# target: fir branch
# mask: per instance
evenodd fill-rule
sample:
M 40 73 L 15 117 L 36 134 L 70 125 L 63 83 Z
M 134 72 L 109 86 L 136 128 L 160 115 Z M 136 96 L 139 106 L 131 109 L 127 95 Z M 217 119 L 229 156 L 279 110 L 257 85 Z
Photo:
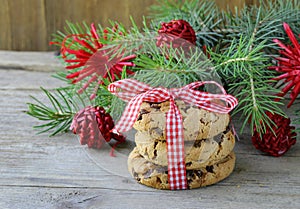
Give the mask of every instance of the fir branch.
M 119 56 L 125 56 L 128 54 L 134 54 L 138 57 L 134 61 L 136 66 L 132 69 L 135 71 L 134 78 L 143 82 L 156 86 L 164 86 L 168 88 L 174 87 L 179 87 L 198 80 L 211 80 L 213 76 L 215 80 L 219 76 L 213 75 L 211 70 L 212 64 L 204 54 L 201 49 L 188 43 L 184 49 L 184 46 L 177 46 L 173 48 L 172 45 L 165 47 L 157 47 L 157 40 L 158 32 L 152 32 L 147 25 L 145 19 L 144 19 L 142 31 L 138 27 L 132 18 L 132 27 L 128 31 L 126 36 L 116 34 L 115 39 L 109 42 L 109 44 L 104 46 L 101 50 L 105 50 L 111 57 Z
M 249 123 L 252 131 L 255 126 L 259 133 L 264 133 L 267 126 L 271 126 L 272 122 L 265 113 L 268 112 L 284 115 L 283 111 L 280 108 L 281 103 L 274 100 L 278 97 L 274 95 L 280 92 L 272 84 L 271 78 L 273 78 L 272 74 L 268 69 L 268 65 L 266 61 L 270 58 L 262 51 L 265 46 L 264 42 L 257 45 L 252 44 L 254 39 L 250 40 L 246 37 L 241 36 L 239 40 L 233 40 L 231 45 L 224 50 L 222 54 L 211 52 L 212 59 L 216 64 L 214 68 L 221 76 L 229 93 L 237 97 L 239 101 L 239 106 L 235 109 L 234 114 L 241 112 L 243 117 L 244 122 L 241 131 L 242 133 L 245 126 Z
M 74 115 L 81 109 L 88 106 L 100 106 L 106 108 L 106 112 L 111 113 L 117 118 L 120 114 L 123 109 L 120 105 L 116 108 L 112 107 L 112 103 L 116 102 L 115 97 L 108 91 L 106 86 L 100 86 L 97 93 L 97 97 L 93 100 L 90 100 L 89 95 L 90 88 L 79 95 L 76 85 L 68 85 L 70 86 L 61 87 L 56 89 L 52 92 L 43 88 L 41 88 L 44 93 L 47 97 L 50 103 L 44 103 L 36 98 L 31 96 L 35 103 L 27 103 L 28 107 L 27 114 L 41 121 L 46 122 L 41 125 L 34 126 L 35 129 L 39 129 L 39 133 L 51 132 L 49 136 L 53 136 L 68 131 L 72 122 Z
M 56 73 L 51 76 L 54 78 L 60 80 L 68 84 L 68 86 L 71 86 L 72 84 L 72 80 L 66 78 L 67 76 L 70 72 L 70 71 L 65 70 L 61 71 L 62 70 L 55 72 Z
M 136 66 L 137 70 L 133 77 L 138 80 L 145 83 L 149 84 L 154 87 L 163 86 L 167 88 L 178 88 L 186 85 L 192 82 L 203 80 L 219 80 L 219 76 L 212 74 L 212 64 L 198 47 L 186 49 L 181 48 L 165 47 L 157 47 L 153 42 L 153 46 L 149 49 L 147 53 L 139 53 L 135 61 Z
M 41 130 L 37 133 L 42 133 L 50 131 L 52 132 L 49 136 L 53 136 L 60 133 L 68 131 L 74 115 L 77 111 L 79 107 L 78 106 L 79 102 L 75 100 L 75 96 L 73 95 L 65 89 L 56 89 L 54 93 L 52 93 L 45 89 L 41 88 L 44 93 L 48 98 L 51 105 L 48 106 L 36 98 L 31 96 L 31 98 L 37 103 L 28 103 L 28 109 L 27 114 L 38 119 L 38 120 L 45 121 L 45 123 L 41 125 L 34 126 L 34 128 Z M 83 104 L 85 107 L 84 101 L 78 97 L 78 98 Z
M 265 133 L 267 127 L 272 125 L 272 122 L 266 114 L 266 112 L 276 113 L 282 115 L 284 115 L 283 111 L 279 108 L 282 104 L 281 102 L 277 102 L 274 100 L 278 97 L 274 95 L 277 92 L 279 92 L 270 85 L 266 85 L 266 81 L 257 79 L 257 73 L 255 73 L 251 76 L 249 76 L 249 82 L 243 82 L 237 83 L 230 85 L 229 89 L 229 93 L 235 92 L 235 96 L 239 99 L 239 105 L 235 110 L 233 114 L 237 114 L 237 113 L 241 112 L 244 120 L 243 125 L 241 128 L 242 133 L 244 128 L 249 122 L 252 132 L 254 127 L 256 127 L 256 129 L 260 134 Z M 235 89 L 239 88 L 239 92 Z M 254 81 L 254 77 L 256 78 Z
M 115 96 L 111 94 L 108 90 L 106 85 L 100 85 L 95 98 L 93 101 L 89 101 L 95 106 L 100 106 L 106 108 L 106 112 L 108 113 L 110 113 L 112 112 L 111 107 Z M 88 95 L 89 95 L 89 93 L 85 93 Z
M 285 35 L 282 25 L 283 22 L 286 22 L 291 25 L 298 24 L 299 29 L 299 22 L 298 20 L 300 15 L 299 8 L 298 10 L 300 4 L 299 1 L 280 0 L 278 1 L 262 1 L 258 6 L 256 5 L 246 6 L 242 9 L 233 13 L 231 11 L 227 11 L 226 15 L 222 14 L 226 22 L 228 22 L 227 28 L 232 32 L 226 42 L 230 43 L 233 37 L 238 38 L 241 36 L 248 36 L 249 40 L 252 40 L 253 45 L 257 45 L 263 42 L 267 43 L 263 50 L 269 54 L 276 54 L 278 47 L 273 43 L 273 39 L 283 39 Z
M 78 23 L 74 23 L 67 21 L 66 22 L 66 26 L 64 27 L 64 31 L 57 31 L 56 33 L 52 34 L 53 38 L 51 42 L 51 43 L 61 47 L 61 43 L 65 40 L 67 45 L 73 44 L 71 40 L 66 40 L 65 39 L 68 35 L 75 34 L 89 34 L 90 32 L 90 28 L 87 24 L 86 22 Z M 75 44 L 74 46 L 76 46 Z
M 143 21 L 143 25 L 142 29 L 140 29 L 132 18 L 131 19 L 132 27 L 127 31 L 125 36 L 123 33 L 114 33 L 113 38 L 108 40 L 104 40 L 105 45 L 100 49 L 106 52 L 105 53 L 113 59 L 115 57 L 125 57 L 129 55 L 131 55 L 137 52 L 146 52 L 149 47 L 148 46 L 152 44 L 156 39 L 157 35 L 157 32 L 154 32 L 150 31 L 149 26 L 148 28 L 145 18 Z M 120 30 L 125 31 L 125 27 Z M 115 22 L 115 24 L 120 24 L 116 22 Z
M 206 0 L 202 1 L 196 0 L 186 0 L 188 1 L 180 0 L 166 0 L 162 1 L 157 1 L 156 5 L 152 5 L 150 8 L 151 15 L 150 16 L 153 20 L 154 29 L 158 29 L 160 22 L 168 22 L 175 19 L 182 19 L 190 23 L 190 24 L 196 32 L 197 38 L 197 45 L 200 46 L 206 45 L 207 46 L 212 46 L 216 44 L 223 36 L 222 27 L 223 21 L 220 9 L 216 6 L 215 1 Z
M 228 47 L 221 50 L 221 52 L 215 52 L 210 50 L 209 54 L 210 54 L 218 74 L 225 78 L 224 80 L 225 84 L 234 83 L 232 82 L 243 80 L 248 77 L 250 69 L 245 68 L 245 66 L 241 67 L 242 64 L 247 63 L 251 66 L 260 65 L 264 63 L 270 59 L 264 54 L 263 50 L 265 46 L 265 41 L 256 46 L 253 45 L 253 42 L 246 37 L 241 36 L 239 39 L 234 39 Z
M 249 121 L 252 132 L 254 127 L 261 134 L 265 132 L 267 126 L 271 126 L 272 122 L 265 113 L 268 112 L 284 115 L 283 111 L 280 108 L 281 103 L 274 101 L 279 90 L 272 85 L 270 79 L 274 77 L 275 72 L 270 72 L 267 68 L 270 63 L 270 55 L 275 55 L 277 47 L 273 42 L 273 38 L 282 39 L 283 37 L 282 21 L 295 22 L 299 13 L 294 11 L 291 7 L 291 3 L 283 4 L 287 1 L 278 1 L 280 2 L 264 4 L 262 3 L 258 6 L 245 7 L 240 13 L 236 12 L 235 16 L 229 15 L 231 25 L 228 26 L 233 33 L 231 38 L 224 42 L 229 46 L 224 50 L 228 52 L 225 57 L 218 56 L 224 58 L 219 65 L 224 67 L 221 72 L 224 81 L 226 81 L 230 91 L 237 96 L 240 102 L 235 112 L 241 112 L 245 118 L 242 130 Z M 233 37 L 244 39 L 247 44 L 239 43 L 241 47 L 231 44 Z
M 270 1 L 264 0 L 259 4 L 261 4 L 263 9 L 263 13 L 266 14 L 270 12 L 271 11 L 273 11 L 279 14 L 283 14 L 281 16 L 281 21 L 287 23 L 294 28 L 297 34 L 300 34 L 300 24 L 299 20 L 300 16 L 300 9 L 299 11 L 300 5 L 300 1 L 298 0 L 284 0 Z M 282 29 L 282 33 L 285 34 L 283 31 Z
M 113 96 L 111 101 L 112 101 L 110 106 L 109 110 L 108 110 L 111 116 L 115 122 L 119 121 L 119 120 L 121 117 L 124 111 L 127 104 L 127 103 L 116 96 Z

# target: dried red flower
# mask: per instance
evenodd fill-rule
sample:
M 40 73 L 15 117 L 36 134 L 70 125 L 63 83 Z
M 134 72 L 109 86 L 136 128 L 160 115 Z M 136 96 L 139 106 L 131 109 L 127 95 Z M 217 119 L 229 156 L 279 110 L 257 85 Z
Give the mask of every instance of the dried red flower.
M 121 143 L 125 142 L 125 138 L 123 135 L 114 133 L 111 131 L 114 126 L 113 118 L 107 113 L 103 107 L 96 107 L 88 106 L 78 112 L 74 117 L 70 128 L 73 132 L 75 134 L 79 135 L 80 139 L 80 143 L 83 145 L 87 144 L 89 148 L 94 148 L 99 149 L 102 147 L 103 143 L 108 142 L 113 138 L 117 140 L 117 143 L 112 147 L 111 155 L 113 155 L 113 151 L 116 146 Z
M 270 155 L 277 157 L 281 156 L 289 150 L 291 146 L 295 144 L 296 142 L 296 134 L 294 131 L 295 127 L 291 126 L 290 125 L 291 120 L 280 115 L 267 112 L 267 116 L 275 123 L 271 127 L 267 127 L 267 129 L 265 133 L 261 135 L 261 134 L 257 132 L 256 128 L 254 126 L 254 133 L 252 137 L 252 142 L 256 149 L 260 150 L 263 152 L 265 152 Z
M 157 38 L 157 46 L 162 46 L 166 44 L 170 45 L 171 42 L 173 47 L 178 47 L 182 46 L 183 42 L 182 38 L 183 39 L 189 41 L 190 43 L 195 45 L 196 43 L 196 35 L 194 30 L 188 22 L 184 20 L 173 20 L 167 23 L 161 23 L 161 27 L 158 31 L 159 35 Z
M 79 93 L 83 92 L 92 82 L 97 82 L 97 84 L 92 95 L 91 94 L 91 99 L 95 98 L 99 85 L 103 85 L 103 79 L 107 79 L 111 82 L 115 81 L 121 78 L 121 75 L 125 67 L 129 67 L 134 66 L 134 62 L 130 62 L 135 58 L 135 55 L 131 55 L 126 57 L 121 56 L 115 56 L 112 60 L 108 53 L 104 50 L 100 50 L 103 46 L 98 35 L 94 24 L 92 24 L 90 34 L 72 34 L 66 37 L 62 43 L 61 50 L 62 56 L 66 63 L 73 63 L 65 68 L 69 70 L 80 69 L 66 76 L 68 79 L 72 79 L 72 83 L 78 83 L 84 79 L 89 78 L 79 91 Z M 108 39 L 109 35 L 109 30 L 105 29 L 103 40 Z M 112 33 L 116 32 L 120 34 L 121 32 L 117 31 L 116 25 L 111 31 Z M 133 74 L 132 70 L 126 69 L 126 74 Z M 71 44 L 67 44 L 69 39 L 72 39 Z M 80 44 L 80 48 L 72 49 Z
M 273 66 L 269 68 L 271 69 L 275 69 L 277 72 L 284 73 L 279 76 L 273 79 L 276 80 L 283 80 L 283 78 L 286 84 L 279 96 L 283 96 L 285 95 L 291 90 L 290 96 L 291 100 L 288 105 L 288 107 L 290 107 L 296 99 L 300 92 L 300 44 L 299 44 L 290 27 L 287 23 L 283 23 L 284 30 L 285 30 L 289 38 L 292 43 L 292 45 L 287 45 L 283 44 L 280 40 L 276 39 L 273 41 L 276 43 L 283 49 L 278 52 L 283 56 L 281 57 L 277 57 L 278 62 L 278 66 Z

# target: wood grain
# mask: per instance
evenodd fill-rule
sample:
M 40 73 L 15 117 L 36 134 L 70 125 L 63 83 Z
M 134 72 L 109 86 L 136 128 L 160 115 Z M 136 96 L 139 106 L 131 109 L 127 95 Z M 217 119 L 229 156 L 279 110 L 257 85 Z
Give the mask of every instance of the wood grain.
M 21 49 L 27 50 L 26 49 L 30 50 L 34 46 L 41 50 L 46 50 L 48 47 L 46 36 L 47 36 L 45 15 L 44 12 L 44 1 L 38 0 L 19 0 L 17 1 L 8 1 L 7 5 L 9 9 L 7 9 L 9 18 L 8 23 L 10 24 L 11 48 L 7 49 L 23 50 Z M 5 42 L 5 40 L 2 41 Z
M 89 24 L 93 22 L 102 24 L 104 26 L 109 26 L 109 20 L 113 20 L 123 23 L 126 27 L 130 26 L 130 16 L 132 16 L 139 26 L 141 25 L 143 17 L 148 15 L 148 6 L 155 3 L 157 0 L 70 0 L 0 0 L 0 49 L 9 50 L 20 50 L 31 51 L 36 50 L 43 51 L 56 49 L 52 46 L 49 46 L 49 42 L 52 38 L 52 34 L 58 31 L 63 31 L 67 21 L 76 22 L 80 23 L 84 21 Z M 256 0 L 215 0 L 218 6 L 222 8 L 228 8 L 241 7 L 245 4 L 251 4 L 256 2 Z
M 12 29 L 11 29 L 12 27 L 9 14 L 9 6 L 8 4 L 9 0 L 0 0 L 1 7 L 0 8 L 0 29 L 1 27 L 0 34 L 0 48 L 3 49 L 9 49 L 12 45 L 12 37 L 11 39 L 12 34 L 11 33 Z
M 288 208 L 299 208 L 300 204 L 300 144 L 298 143 L 285 155 L 280 158 L 269 157 L 262 154 L 252 146 L 248 129 L 237 142 L 235 148 L 237 159 L 235 170 L 227 179 L 215 185 L 199 189 L 183 191 L 163 191 L 152 189 L 137 183 L 128 174 L 122 165 L 124 161 L 122 151 L 130 151 L 127 145 L 117 148 L 118 158 L 110 158 L 107 153 L 111 150 L 109 146 L 104 147 L 101 151 L 90 150 L 80 145 L 77 138 L 72 133 L 64 134 L 50 138 L 46 134 L 38 135 L 31 127 L 41 123 L 24 113 L 27 108 L 26 103 L 31 101 L 28 95 L 36 96 L 46 102 L 45 97 L 39 89 L 39 85 L 48 88 L 54 88 L 63 84 L 55 79 L 50 77 L 51 73 L 18 70 L 14 69 L 0 69 L 0 110 L 1 114 L 0 139 L 0 208 L 20 208 L 24 209 L 39 208 L 63 208 L 82 209 L 91 208 L 127 209 L 135 208 L 140 209 L 155 208 L 209 208 L 213 209 L 222 208 L 256 209 L 267 208 L 283 209 Z M 239 127 L 238 117 L 233 117 L 237 130 Z M 289 109 L 289 114 L 293 115 L 293 109 Z

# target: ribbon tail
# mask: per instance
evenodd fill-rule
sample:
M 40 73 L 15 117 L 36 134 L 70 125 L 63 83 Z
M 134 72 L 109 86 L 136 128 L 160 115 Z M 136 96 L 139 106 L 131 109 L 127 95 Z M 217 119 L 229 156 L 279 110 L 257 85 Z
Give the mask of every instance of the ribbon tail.
M 168 178 L 171 190 L 178 190 L 187 189 L 186 168 L 184 157 L 184 141 L 183 130 L 182 117 L 172 97 L 170 99 L 170 109 L 167 114 L 166 135 L 167 148 L 168 166 Z

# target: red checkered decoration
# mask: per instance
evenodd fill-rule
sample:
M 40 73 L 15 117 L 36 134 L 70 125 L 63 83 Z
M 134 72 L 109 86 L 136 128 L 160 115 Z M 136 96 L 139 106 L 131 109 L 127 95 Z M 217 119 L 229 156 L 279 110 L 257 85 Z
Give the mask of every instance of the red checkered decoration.
M 182 117 L 179 110 L 176 105 L 174 99 L 177 98 L 182 100 L 185 102 L 207 110 L 219 113 L 229 113 L 238 103 L 236 98 L 227 94 L 223 87 L 214 81 L 196 82 L 192 83 L 181 88 L 177 88 L 169 89 L 160 87 L 156 88 L 153 88 L 148 85 L 132 79 L 125 79 L 112 83 L 108 86 L 108 90 L 112 93 L 128 103 L 120 120 L 114 128 L 114 131 L 124 132 L 130 130 L 137 119 L 140 109 L 140 107 L 143 101 L 157 103 L 163 102 L 169 100 L 170 102 L 170 108 L 166 116 L 166 136 L 168 159 L 168 175 L 170 187 L 171 190 L 187 189 L 186 170 L 184 156 L 184 143 Z M 199 87 L 206 84 L 213 84 L 220 88 L 223 94 L 213 94 L 196 90 Z M 220 100 L 225 102 L 228 105 L 223 105 L 219 102 Z

